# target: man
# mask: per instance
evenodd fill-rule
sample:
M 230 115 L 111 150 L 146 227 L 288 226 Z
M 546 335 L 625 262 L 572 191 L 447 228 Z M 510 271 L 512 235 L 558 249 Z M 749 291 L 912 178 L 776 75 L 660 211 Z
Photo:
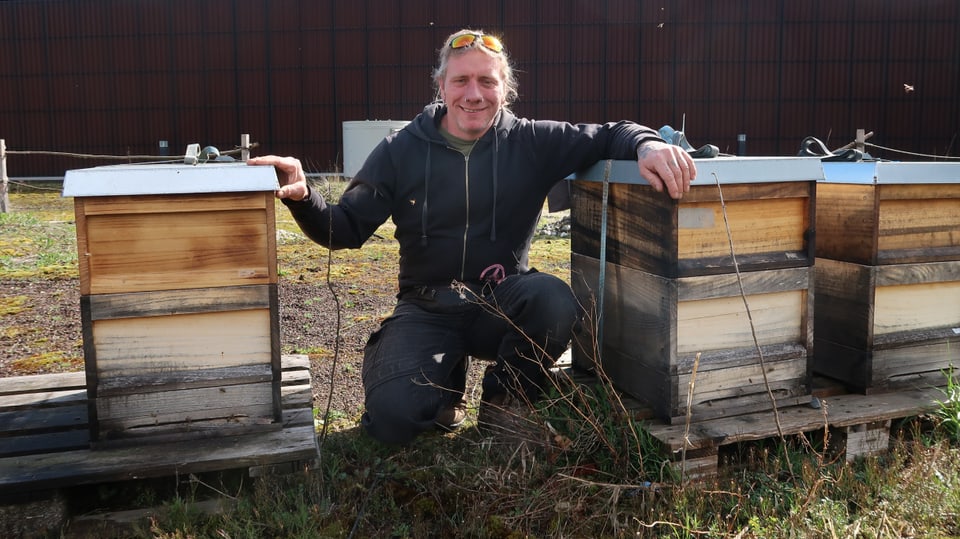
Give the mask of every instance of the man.
M 547 370 L 568 345 L 582 313 L 568 284 L 553 276 L 537 272 L 528 265 L 528 251 L 548 191 L 572 173 L 604 159 L 637 159 L 641 175 L 656 189 L 680 199 L 696 175 L 694 162 L 683 149 L 665 143 L 654 130 L 629 122 L 572 125 L 564 122 L 528 120 L 514 116 L 508 107 L 517 95 L 517 86 L 507 54 L 498 38 L 471 29 L 453 33 L 443 44 L 434 76 L 439 98 L 399 132 L 388 137 L 374 149 L 336 205 L 327 204 L 319 194 L 309 188 L 299 160 L 272 156 L 250 159 L 250 165 L 275 165 L 282 182 L 277 193 L 308 237 L 332 249 L 359 247 L 391 216 L 400 248 L 399 291 L 395 310 L 370 337 L 365 349 L 362 372 L 366 409 L 361 423 L 370 435 L 386 443 L 406 443 L 425 430 L 457 428 L 465 416 L 466 357 L 492 361 L 483 378 L 479 424 L 495 426 L 506 407 L 535 401 L 541 395 Z

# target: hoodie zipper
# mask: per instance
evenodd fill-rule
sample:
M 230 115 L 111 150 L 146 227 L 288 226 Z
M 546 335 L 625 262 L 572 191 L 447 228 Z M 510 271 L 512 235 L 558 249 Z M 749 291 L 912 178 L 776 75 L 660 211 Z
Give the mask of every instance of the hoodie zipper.
M 469 188 L 470 182 L 469 167 L 470 153 L 464 155 L 464 166 L 465 206 L 466 208 L 462 250 L 462 255 L 460 275 L 459 281 L 465 282 L 465 271 L 467 252 L 467 242 L 469 230 L 470 203 Z

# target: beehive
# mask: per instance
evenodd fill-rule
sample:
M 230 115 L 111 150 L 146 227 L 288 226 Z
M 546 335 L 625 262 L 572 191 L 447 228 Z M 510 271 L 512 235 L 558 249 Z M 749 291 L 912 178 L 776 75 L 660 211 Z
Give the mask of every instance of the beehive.
M 84 348 L 91 435 L 94 444 L 122 443 L 145 437 L 171 439 L 219 435 L 277 428 L 281 419 L 279 321 L 278 316 L 274 192 L 278 186 L 273 167 L 250 167 L 240 163 L 211 163 L 199 165 L 126 165 L 73 170 L 66 174 L 63 194 L 75 200 Z
M 814 371 L 843 382 L 852 389 L 869 392 L 917 386 L 944 385 L 950 365 L 960 365 L 960 163 L 824 163 L 825 181 L 819 185 L 817 223 L 819 238 L 816 267 L 818 289 L 816 303 Z
M 635 161 L 613 162 L 608 178 L 606 245 L 602 314 L 594 316 L 596 333 L 581 336 L 574 348 L 574 363 L 581 367 L 594 367 L 599 348 L 600 365 L 616 386 L 647 404 L 664 420 L 675 421 L 690 413 L 693 421 L 772 408 L 771 393 L 781 406 L 809 399 L 809 357 L 812 346 L 814 219 L 817 180 L 823 177 L 819 160 L 803 158 L 717 158 L 697 161 L 698 179 L 679 202 L 655 191 L 641 178 Z M 575 176 L 572 186 L 572 285 L 578 298 L 588 311 L 598 307 L 605 162 Z

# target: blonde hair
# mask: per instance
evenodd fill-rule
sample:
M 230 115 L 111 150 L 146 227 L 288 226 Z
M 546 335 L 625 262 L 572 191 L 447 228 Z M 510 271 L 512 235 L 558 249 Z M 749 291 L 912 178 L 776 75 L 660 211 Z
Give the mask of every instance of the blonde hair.
M 455 49 L 450 46 L 451 42 L 458 36 L 469 34 L 485 35 L 483 31 L 467 29 L 462 29 L 448 36 L 438 53 L 438 64 L 433 73 L 433 80 L 436 91 L 436 99 L 440 101 L 440 82 L 445 78 L 449 58 L 453 55 L 461 55 L 470 50 L 476 49 L 500 60 L 501 66 L 500 73 L 505 89 L 504 108 L 508 108 L 518 97 L 518 86 L 509 57 L 505 49 L 499 52 L 495 52 L 482 45 L 479 39 L 469 45 Z

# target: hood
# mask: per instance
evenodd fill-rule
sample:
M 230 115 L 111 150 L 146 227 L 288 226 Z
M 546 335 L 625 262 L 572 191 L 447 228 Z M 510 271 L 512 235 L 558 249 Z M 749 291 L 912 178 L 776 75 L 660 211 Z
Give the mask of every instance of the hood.
M 435 102 L 427 105 L 424 109 L 413 121 L 406 125 L 403 129 L 417 138 L 427 142 L 427 158 L 424 164 L 425 168 L 425 174 L 424 199 L 421 214 L 421 244 L 426 246 L 428 242 L 427 228 L 429 208 L 429 186 L 432 168 L 432 155 L 434 143 L 447 147 L 447 142 L 439 130 L 440 119 L 448 112 L 446 106 L 441 102 Z M 483 135 L 479 141 L 490 141 L 493 145 L 492 157 L 493 161 L 492 168 L 493 172 L 492 183 L 493 194 L 492 222 L 490 238 L 491 242 L 496 241 L 496 205 L 498 186 L 498 163 L 499 143 L 502 135 L 509 131 L 509 127 L 516 121 L 516 117 L 509 111 L 505 109 L 501 109 L 492 129 Z

